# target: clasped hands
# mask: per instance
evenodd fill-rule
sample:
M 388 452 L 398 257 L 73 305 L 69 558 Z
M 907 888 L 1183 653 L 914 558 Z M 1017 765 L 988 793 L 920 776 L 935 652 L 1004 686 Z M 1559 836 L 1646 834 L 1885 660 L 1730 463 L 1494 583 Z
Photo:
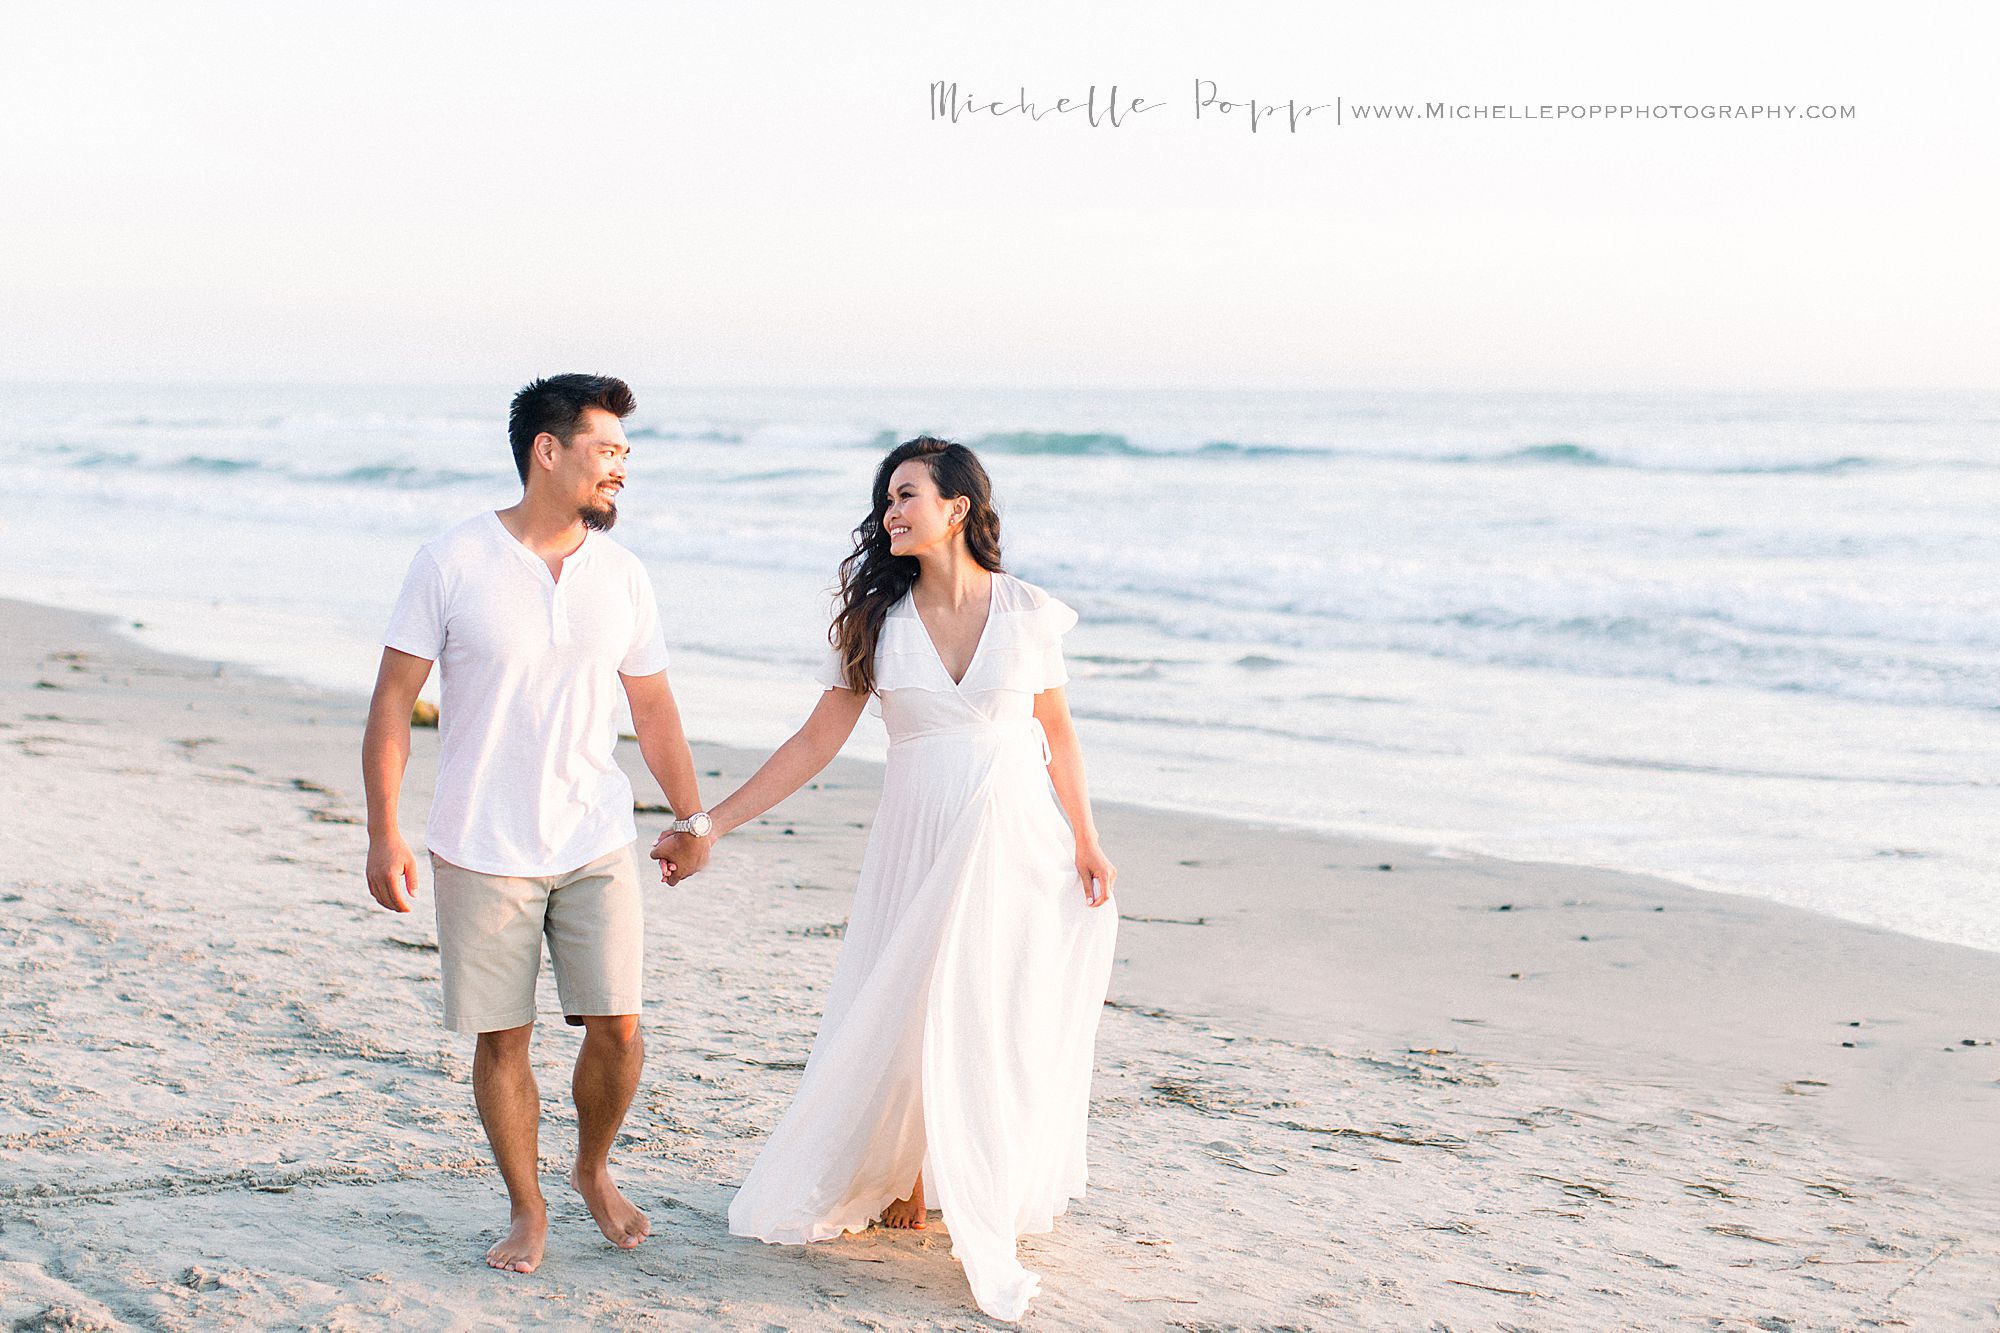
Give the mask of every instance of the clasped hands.
M 688 832 L 666 832 L 661 835 L 648 855 L 661 863 L 662 881 L 673 886 L 703 869 L 709 860 L 713 845 L 713 838 L 702 838 Z

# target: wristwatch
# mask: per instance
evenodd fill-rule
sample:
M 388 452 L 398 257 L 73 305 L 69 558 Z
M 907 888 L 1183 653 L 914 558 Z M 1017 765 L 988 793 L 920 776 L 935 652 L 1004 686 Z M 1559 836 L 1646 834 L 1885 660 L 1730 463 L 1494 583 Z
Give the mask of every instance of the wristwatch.
M 698 811 L 688 817 L 675 819 L 668 827 L 668 833 L 686 833 L 704 839 L 710 835 L 712 827 L 711 817 L 705 812 Z

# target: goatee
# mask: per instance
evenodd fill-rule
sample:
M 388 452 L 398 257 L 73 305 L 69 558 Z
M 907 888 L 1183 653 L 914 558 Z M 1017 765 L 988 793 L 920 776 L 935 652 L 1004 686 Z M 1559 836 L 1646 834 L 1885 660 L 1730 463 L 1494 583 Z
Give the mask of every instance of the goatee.
M 608 502 L 601 505 L 585 505 L 579 509 L 579 518 L 587 529 L 595 531 L 607 531 L 613 527 L 617 518 L 616 505 Z

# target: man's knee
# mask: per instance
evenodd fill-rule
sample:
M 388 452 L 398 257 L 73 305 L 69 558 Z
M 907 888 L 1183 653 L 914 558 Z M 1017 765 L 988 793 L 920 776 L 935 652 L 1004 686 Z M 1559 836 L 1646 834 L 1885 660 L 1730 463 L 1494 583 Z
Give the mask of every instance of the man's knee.
M 606 1016 L 582 1016 L 581 1020 L 588 1040 L 621 1049 L 635 1046 L 641 1041 L 638 1015 L 610 1015 Z
M 512 1062 L 526 1059 L 529 1053 L 534 1026 L 532 1022 L 523 1026 L 477 1033 L 475 1056 L 495 1061 Z

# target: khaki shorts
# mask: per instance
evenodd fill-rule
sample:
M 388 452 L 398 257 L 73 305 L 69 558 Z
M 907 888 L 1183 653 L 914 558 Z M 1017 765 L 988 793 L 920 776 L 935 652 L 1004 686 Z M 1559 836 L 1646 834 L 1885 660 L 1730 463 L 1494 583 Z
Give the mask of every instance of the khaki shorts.
M 534 1021 L 536 984 L 546 935 L 563 1013 L 570 1024 L 580 1024 L 584 1016 L 629 1015 L 640 1013 L 643 964 L 642 894 L 630 847 L 623 847 L 566 874 L 544 877 L 498 876 L 467 870 L 432 855 L 435 904 L 442 971 L 445 1026 L 462 1032 L 488 1032 L 524 1026 Z

